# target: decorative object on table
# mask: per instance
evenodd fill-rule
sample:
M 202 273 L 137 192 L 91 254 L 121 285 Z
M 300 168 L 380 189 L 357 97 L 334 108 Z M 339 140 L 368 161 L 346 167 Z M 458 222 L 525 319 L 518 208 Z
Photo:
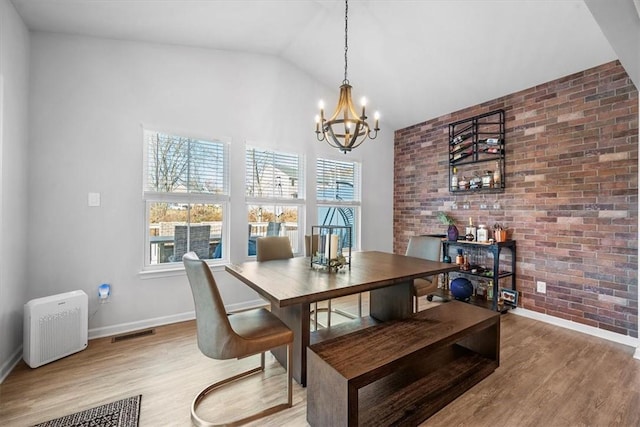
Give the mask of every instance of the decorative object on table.
M 473 293 L 474 288 L 472 283 L 468 279 L 461 277 L 453 279 L 450 285 L 450 290 L 455 299 L 465 301 L 469 299 Z
M 317 241 L 318 246 L 316 252 L 310 257 L 311 261 L 311 267 L 318 266 L 328 269 L 330 272 L 339 270 L 345 267 L 351 268 L 351 251 L 352 235 L 350 226 L 324 225 L 317 225 L 312 227 L 311 241 Z
M 33 427 L 69 427 L 92 426 L 131 427 L 137 427 L 139 422 L 141 395 L 138 395 L 102 405 L 86 410 L 38 424 Z
M 442 211 L 438 211 L 437 216 L 440 222 L 448 226 L 447 233 L 447 239 L 451 241 L 457 241 L 459 236 L 459 232 L 455 224 L 455 220 L 447 213 Z
M 469 217 L 469 225 L 466 227 L 465 232 L 465 237 L 467 241 L 474 241 L 476 238 L 476 228 L 471 217 Z
M 487 230 L 485 225 L 481 224 L 477 230 L 476 232 L 477 234 L 477 241 L 483 243 L 487 242 L 488 238 L 488 230 Z
M 518 299 L 518 292 L 514 290 L 510 289 L 502 288 L 500 290 L 499 298 L 503 300 L 504 304 L 514 307 L 518 306 L 517 305 Z
M 507 227 L 505 227 L 498 223 L 495 223 L 493 229 L 494 227 L 494 237 L 496 242 L 505 242 L 507 239 Z
M 362 107 L 360 117 L 357 113 L 352 101 L 351 92 L 352 87 L 349 83 L 347 76 L 348 64 L 347 56 L 348 48 L 348 0 L 345 0 L 345 40 L 344 57 L 345 61 L 344 74 L 344 79 L 340 88 L 340 92 L 338 104 L 333 115 L 327 121 L 324 117 L 324 104 L 320 101 L 320 115 L 316 117 L 316 127 L 315 132 L 319 141 L 326 140 L 329 145 L 338 149 L 346 153 L 357 147 L 368 138 L 375 139 L 379 130 L 379 113 L 374 113 L 375 123 L 373 130 L 367 122 L 367 117 L 365 113 L 365 98 L 362 99 Z

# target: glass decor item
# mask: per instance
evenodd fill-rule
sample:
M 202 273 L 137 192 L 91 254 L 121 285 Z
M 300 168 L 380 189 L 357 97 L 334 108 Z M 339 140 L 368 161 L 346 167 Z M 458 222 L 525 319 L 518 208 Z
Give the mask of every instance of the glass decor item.
M 352 238 L 351 227 L 347 226 L 325 225 L 312 226 L 311 242 L 318 242 L 315 252 L 311 254 L 310 261 L 311 267 L 317 266 L 328 269 L 328 271 L 336 271 L 346 267 L 351 268 L 351 256 Z
M 447 235 L 447 237 L 449 241 L 457 241 L 459 236 L 459 231 L 455 225 L 452 224 L 448 226 Z

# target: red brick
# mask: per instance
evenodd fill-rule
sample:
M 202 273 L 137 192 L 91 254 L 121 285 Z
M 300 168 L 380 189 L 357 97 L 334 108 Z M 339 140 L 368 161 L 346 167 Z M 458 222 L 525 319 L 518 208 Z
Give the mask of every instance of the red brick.
M 394 250 L 403 254 L 409 235 L 442 232 L 443 227 L 431 213 L 456 200 L 460 205 L 464 197 L 471 202 L 472 210 L 451 212 L 463 224 L 471 217 L 488 224 L 499 221 L 509 226 L 513 238 L 518 241 L 517 286 L 522 293 L 521 304 L 528 309 L 637 338 L 637 308 L 638 126 L 638 92 L 617 60 L 569 76 L 395 131 Z M 506 109 L 506 191 L 502 194 L 454 196 L 448 193 L 448 123 L 493 110 L 498 108 Z M 547 282 L 547 295 L 541 296 L 535 292 L 535 279 L 542 276 Z M 481 202 L 492 204 L 496 199 L 502 206 L 501 212 L 478 210 Z M 615 304 L 597 299 L 599 293 L 626 300 L 626 304 Z M 605 214 L 627 211 L 624 218 L 599 216 L 601 211 Z M 403 169 L 409 165 L 415 166 L 410 172 Z

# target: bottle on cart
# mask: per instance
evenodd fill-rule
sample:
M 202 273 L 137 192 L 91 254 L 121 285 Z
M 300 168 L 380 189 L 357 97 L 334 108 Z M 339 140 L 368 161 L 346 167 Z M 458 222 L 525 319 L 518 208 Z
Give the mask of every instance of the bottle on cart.
M 464 254 L 463 260 L 463 264 L 461 268 L 462 270 L 467 271 L 471 270 L 470 257 L 470 256 L 468 252 Z
M 458 249 L 458 252 L 456 258 L 456 264 L 460 266 L 462 266 L 464 263 L 463 251 L 462 249 Z
M 480 242 L 487 242 L 488 238 L 488 230 L 487 230 L 485 225 L 479 225 L 479 227 L 476 231 L 477 235 L 477 241 Z
M 467 240 L 470 241 L 476 240 L 477 236 L 476 235 L 476 228 L 473 224 L 473 221 L 471 217 L 469 219 L 469 226 L 466 227 L 466 231 L 465 235 Z

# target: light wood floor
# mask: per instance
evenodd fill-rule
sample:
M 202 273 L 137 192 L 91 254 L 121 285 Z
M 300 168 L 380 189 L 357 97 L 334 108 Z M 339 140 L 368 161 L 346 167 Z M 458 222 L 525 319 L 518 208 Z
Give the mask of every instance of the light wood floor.
M 640 361 L 632 358 L 634 349 L 511 314 L 504 314 L 501 319 L 501 364 L 494 373 L 422 424 L 426 426 L 640 426 Z M 259 363 L 258 356 L 243 360 L 217 361 L 203 357 L 196 346 L 194 321 L 156 328 L 155 335 L 114 343 L 107 339 L 92 340 L 86 350 L 34 370 L 21 362 L 0 387 L 0 426 L 27 426 L 132 395 L 142 394 L 140 425 L 144 427 L 173 426 L 190 426 L 189 407 L 194 396 L 208 384 Z M 269 355 L 267 373 L 229 389 L 220 397 L 212 396 L 203 403 L 202 415 L 216 417 L 216 421 L 224 421 L 284 396 L 284 371 Z M 306 426 L 306 390 L 295 384 L 293 408 L 254 423 L 255 426 Z M 345 303 L 353 309 L 355 298 Z M 431 304 L 421 300 L 421 308 Z

